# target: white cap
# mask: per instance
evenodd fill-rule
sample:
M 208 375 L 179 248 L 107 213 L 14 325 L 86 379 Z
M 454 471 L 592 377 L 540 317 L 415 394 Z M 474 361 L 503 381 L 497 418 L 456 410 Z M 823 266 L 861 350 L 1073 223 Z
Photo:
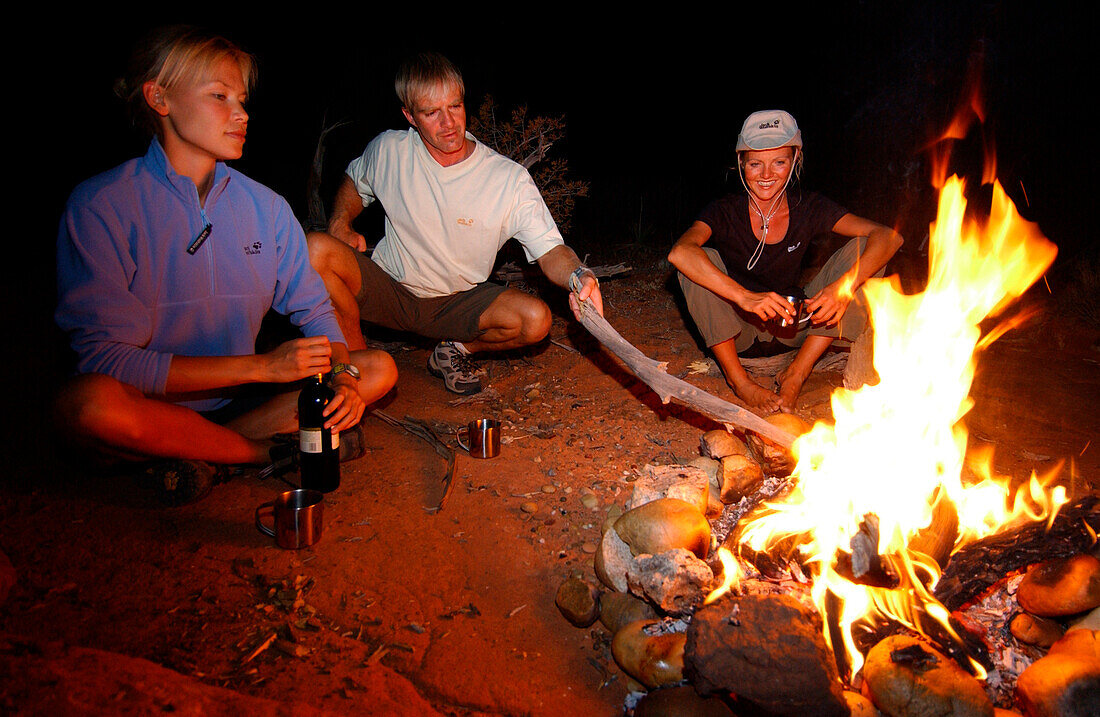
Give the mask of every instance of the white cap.
M 750 150 L 767 150 L 790 146 L 802 148 L 801 133 L 793 116 L 783 110 L 766 110 L 752 113 L 744 122 L 741 132 L 738 136 L 735 151 L 740 152 Z

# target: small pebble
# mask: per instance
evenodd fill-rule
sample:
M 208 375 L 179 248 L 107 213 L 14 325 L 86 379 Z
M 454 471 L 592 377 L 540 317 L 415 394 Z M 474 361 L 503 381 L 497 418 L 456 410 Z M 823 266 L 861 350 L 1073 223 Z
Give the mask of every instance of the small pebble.
M 532 501 L 525 501 L 520 506 L 521 510 L 526 513 L 535 513 L 538 509 L 538 504 Z
M 599 500 L 595 494 L 587 493 L 581 497 L 581 502 L 586 508 L 593 509 L 597 508 L 599 505 Z
M 543 485 L 541 489 L 543 493 L 548 493 L 546 494 L 554 493 L 556 490 L 555 486 L 548 484 Z
M 591 542 L 585 542 L 582 546 L 582 551 L 588 554 L 593 554 L 596 552 L 597 548 L 596 544 Z

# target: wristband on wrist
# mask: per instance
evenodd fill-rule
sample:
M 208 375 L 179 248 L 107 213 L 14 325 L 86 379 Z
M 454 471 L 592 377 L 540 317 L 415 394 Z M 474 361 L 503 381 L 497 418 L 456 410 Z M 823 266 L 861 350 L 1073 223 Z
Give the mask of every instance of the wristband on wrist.
M 597 284 L 598 285 L 598 279 L 593 271 L 588 267 L 582 264 L 570 274 L 569 281 L 569 285 L 572 290 L 576 291 L 580 290 L 583 276 L 590 275 Z

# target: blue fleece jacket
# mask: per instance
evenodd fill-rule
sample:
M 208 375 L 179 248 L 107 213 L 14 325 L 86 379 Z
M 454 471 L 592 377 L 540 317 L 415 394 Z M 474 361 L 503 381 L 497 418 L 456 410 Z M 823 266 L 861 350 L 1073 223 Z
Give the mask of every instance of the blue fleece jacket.
M 204 208 L 192 180 L 175 173 L 156 139 L 145 155 L 79 184 L 70 197 L 60 224 L 57 253 L 58 303 L 55 319 L 69 337 L 78 357 L 78 373 L 105 373 L 150 395 L 164 394 L 172 355 L 221 356 L 253 354 L 262 319 L 270 308 L 286 315 L 308 336 L 326 335 L 332 342 L 345 342 L 323 283 L 310 264 L 304 233 L 286 201 L 270 189 L 219 162 Z M 228 402 L 224 397 L 183 403 L 198 410 L 209 410 Z M 187 251 L 208 223 L 213 227 L 193 255 Z

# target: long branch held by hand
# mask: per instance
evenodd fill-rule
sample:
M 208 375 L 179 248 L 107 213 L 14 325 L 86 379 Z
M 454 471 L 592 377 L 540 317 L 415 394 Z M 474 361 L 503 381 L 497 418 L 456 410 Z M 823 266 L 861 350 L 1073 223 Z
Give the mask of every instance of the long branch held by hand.
M 667 373 L 667 364 L 649 358 L 627 341 L 601 316 L 596 312 L 586 299 L 582 304 L 580 322 L 600 343 L 622 360 L 632 372 L 654 391 L 664 403 L 674 401 L 726 425 L 733 424 L 752 431 L 786 448 L 793 444 L 795 437 L 771 424 L 744 408 L 723 400 Z

